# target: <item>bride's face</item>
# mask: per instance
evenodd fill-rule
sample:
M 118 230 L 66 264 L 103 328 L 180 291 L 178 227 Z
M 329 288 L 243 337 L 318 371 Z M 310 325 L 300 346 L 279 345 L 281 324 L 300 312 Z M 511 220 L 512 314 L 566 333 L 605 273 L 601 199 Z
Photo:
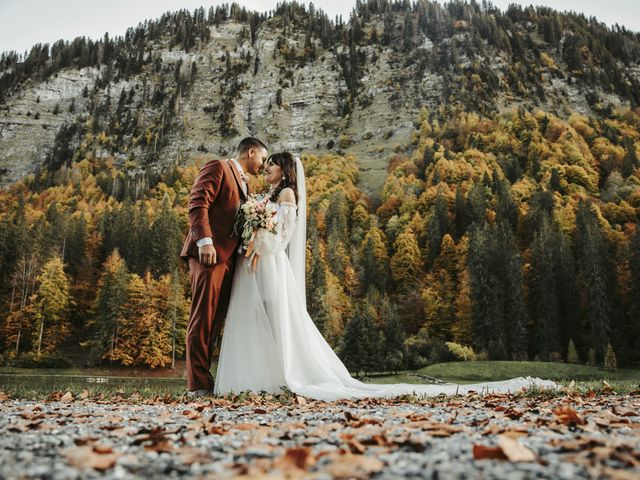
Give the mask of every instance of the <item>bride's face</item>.
M 265 178 L 267 182 L 271 185 L 278 185 L 283 177 L 283 172 L 280 166 L 270 162 L 267 162 L 265 170 Z

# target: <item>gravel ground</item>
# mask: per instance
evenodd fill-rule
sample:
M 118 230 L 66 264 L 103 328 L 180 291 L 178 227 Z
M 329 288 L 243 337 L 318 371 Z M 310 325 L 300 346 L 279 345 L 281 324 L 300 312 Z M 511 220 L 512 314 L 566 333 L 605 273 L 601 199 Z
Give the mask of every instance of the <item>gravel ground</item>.
M 191 402 L 133 397 L 110 400 L 73 398 L 70 393 L 55 401 L 31 401 L 6 399 L 0 402 L 0 478 L 12 479 L 169 478 L 377 478 L 516 479 L 640 478 L 640 395 L 608 395 L 566 396 L 547 399 L 507 395 L 473 395 L 406 402 L 374 399 L 328 403 L 296 398 L 287 406 L 270 397 L 252 397 L 240 403 L 214 398 Z

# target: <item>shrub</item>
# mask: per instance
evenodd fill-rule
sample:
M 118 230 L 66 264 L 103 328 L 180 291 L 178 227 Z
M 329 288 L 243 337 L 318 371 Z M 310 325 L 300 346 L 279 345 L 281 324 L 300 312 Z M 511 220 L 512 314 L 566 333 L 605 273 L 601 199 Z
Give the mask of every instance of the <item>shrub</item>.
M 570 339 L 568 347 L 567 359 L 567 363 L 575 364 L 579 364 L 579 359 L 577 351 L 574 343 L 572 339 Z
M 477 358 L 475 353 L 472 348 L 468 346 L 464 346 L 456 343 L 450 342 L 446 342 L 446 345 L 450 352 L 458 358 L 467 361 L 473 361 Z
M 12 367 L 23 368 L 67 368 L 71 366 L 71 362 L 59 353 L 43 354 L 39 355 L 33 351 L 22 355 L 8 362 Z
M 615 353 L 610 343 L 607 345 L 607 349 L 604 360 L 604 368 L 608 370 L 616 370 L 617 368 L 617 361 Z

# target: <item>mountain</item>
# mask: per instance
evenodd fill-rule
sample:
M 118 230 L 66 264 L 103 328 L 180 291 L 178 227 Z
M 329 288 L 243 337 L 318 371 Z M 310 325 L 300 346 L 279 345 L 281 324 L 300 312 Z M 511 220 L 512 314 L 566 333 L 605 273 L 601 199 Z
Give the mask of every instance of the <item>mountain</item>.
M 83 158 L 111 159 L 132 176 L 144 176 L 189 163 L 199 154 L 231 155 L 239 139 L 251 133 L 267 142 L 271 150 L 354 153 L 360 162 L 360 186 L 370 194 L 379 195 L 390 156 L 412 148 L 410 141 L 423 107 L 442 116 L 454 104 L 468 111 L 492 116 L 515 108 L 538 109 L 567 119 L 572 112 L 600 118 L 623 106 L 634 108 L 640 103 L 640 35 L 616 26 L 612 30 L 595 19 L 542 7 L 511 7 L 503 12 L 487 2 L 452 2 L 371 0 L 358 2 L 348 22 L 332 20 L 314 7 L 285 2 L 269 13 L 250 12 L 236 5 L 171 13 L 129 29 L 125 36 L 94 41 L 83 38 L 34 46 L 25 58 L 9 51 L 0 57 L 0 184 L 5 186 L 30 174 L 40 175 Z

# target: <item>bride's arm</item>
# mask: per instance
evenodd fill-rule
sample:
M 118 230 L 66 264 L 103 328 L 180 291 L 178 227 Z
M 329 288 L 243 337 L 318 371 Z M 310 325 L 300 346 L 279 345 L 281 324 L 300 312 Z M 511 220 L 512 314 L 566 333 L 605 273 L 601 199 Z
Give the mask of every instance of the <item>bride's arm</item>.
M 295 226 L 297 205 L 296 207 L 294 191 L 291 188 L 287 188 L 283 190 L 278 198 L 278 215 L 275 234 L 263 229 L 258 230 L 254 244 L 254 249 L 257 254 L 274 253 L 284 250 L 288 244 Z

